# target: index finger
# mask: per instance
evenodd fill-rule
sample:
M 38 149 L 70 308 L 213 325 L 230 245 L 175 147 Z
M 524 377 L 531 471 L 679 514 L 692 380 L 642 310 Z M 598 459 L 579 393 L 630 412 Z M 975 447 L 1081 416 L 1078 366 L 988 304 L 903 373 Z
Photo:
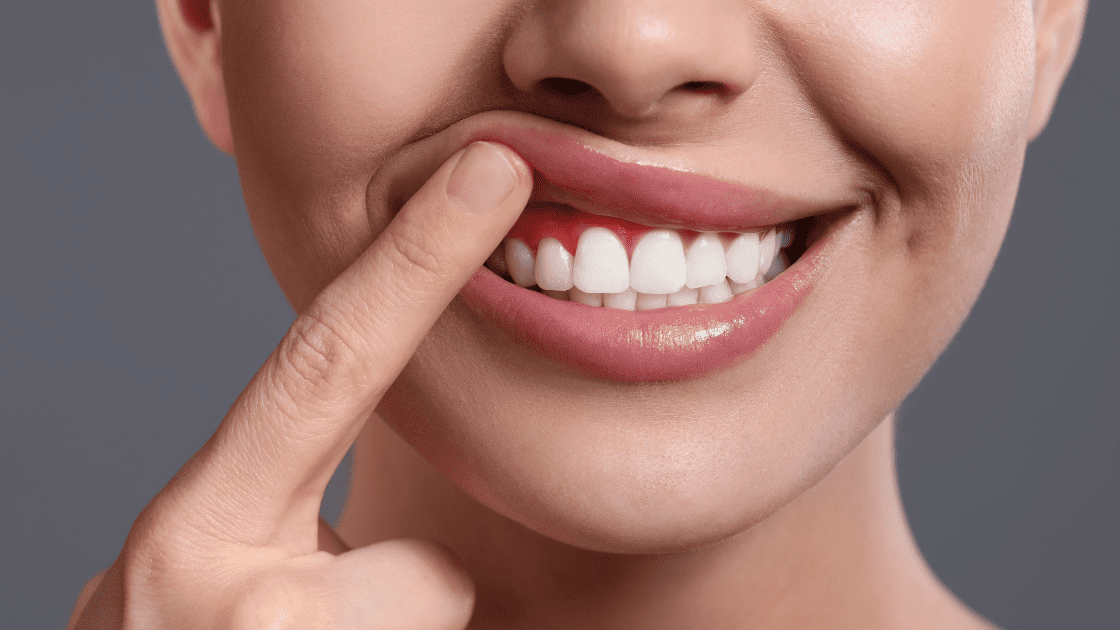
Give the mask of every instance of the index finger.
M 509 147 L 477 141 L 450 158 L 405 205 L 371 247 L 325 289 L 297 319 L 286 335 L 234 404 L 222 424 L 179 481 L 182 490 L 208 498 L 204 518 L 218 517 L 220 522 L 234 525 L 246 542 L 274 539 L 287 522 L 315 526 L 324 487 L 357 433 L 449 302 L 499 243 L 526 204 L 532 187 L 532 171 Z

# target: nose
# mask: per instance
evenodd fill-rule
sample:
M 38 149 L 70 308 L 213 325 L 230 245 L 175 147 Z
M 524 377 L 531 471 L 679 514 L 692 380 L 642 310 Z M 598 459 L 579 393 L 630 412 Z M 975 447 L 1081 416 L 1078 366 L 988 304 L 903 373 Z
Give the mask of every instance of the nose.
M 747 91 L 758 75 L 758 56 L 746 3 L 718 0 L 545 0 L 517 23 L 506 42 L 502 57 L 506 75 L 521 92 L 538 96 L 587 98 L 597 92 L 617 117 L 633 120 L 647 119 L 657 115 L 694 109 L 700 103 L 726 103 Z

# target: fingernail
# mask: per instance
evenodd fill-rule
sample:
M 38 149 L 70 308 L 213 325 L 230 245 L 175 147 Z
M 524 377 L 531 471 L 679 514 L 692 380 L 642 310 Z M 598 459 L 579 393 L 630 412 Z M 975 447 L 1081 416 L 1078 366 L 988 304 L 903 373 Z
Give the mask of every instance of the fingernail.
M 452 206 L 465 213 L 479 215 L 492 211 L 510 195 L 518 180 L 518 175 L 513 166 L 502 154 L 496 146 L 490 143 L 478 141 L 469 146 L 456 165 L 446 185 L 447 196 Z

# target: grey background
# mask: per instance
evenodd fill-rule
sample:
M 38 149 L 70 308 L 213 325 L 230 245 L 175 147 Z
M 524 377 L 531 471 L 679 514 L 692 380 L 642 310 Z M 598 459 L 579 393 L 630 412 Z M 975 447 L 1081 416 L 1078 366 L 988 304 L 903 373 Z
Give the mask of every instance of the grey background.
M 83 581 L 113 561 L 136 514 L 203 442 L 286 328 L 293 315 L 268 272 L 244 214 L 234 163 L 207 145 L 164 51 L 151 2 L 9 2 L 0 25 L 0 628 L 61 628 Z M 933 569 L 966 603 L 1005 628 L 1120 628 L 1116 599 L 1120 591 L 1120 368 L 1120 313 L 1117 180 L 1120 175 L 1120 2 L 1096 0 L 1091 4 L 1085 40 L 1048 131 L 1030 148 L 1018 205 L 1007 241 L 984 295 L 961 333 L 900 412 L 900 480 L 915 534 Z M 344 483 L 333 483 L 324 512 L 334 518 L 342 501 Z

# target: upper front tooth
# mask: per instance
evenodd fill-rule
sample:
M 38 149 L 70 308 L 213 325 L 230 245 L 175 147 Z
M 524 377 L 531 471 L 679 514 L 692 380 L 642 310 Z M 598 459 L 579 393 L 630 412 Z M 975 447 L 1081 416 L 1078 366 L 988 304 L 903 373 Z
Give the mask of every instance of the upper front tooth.
M 573 257 L 556 238 L 546 237 L 539 242 L 537 252 L 535 275 L 537 285 L 543 290 L 568 291 L 573 285 Z
M 656 229 L 644 234 L 635 246 L 630 265 L 630 286 L 640 293 L 665 294 L 676 292 L 685 286 L 687 264 L 681 239 L 677 232 L 664 229 Z
M 726 255 L 727 276 L 733 281 L 742 283 L 755 279 L 758 273 L 759 263 L 759 235 L 755 232 L 747 232 L 736 237 L 727 248 Z
M 573 282 L 582 291 L 589 293 L 616 293 L 625 291 L 630 285 L 630 271 L 626 251 L 619 237 L 611 230 L 601 227 L 592 227 L 587 229 L 580 235 L 574 259 Z
M 532 286 L 535 282 L 534 256 L 526 244 L 519 239 L 506 239 L 505 244 L 505 257 L 511 278 L 515 284 L 524 287 Z
M 686 286 L 690 288 L 697 288 L 719 283 L 724 279 L 728 271 L 723 244 L 717 234 L 711 233 L 702 233 L 691 243 L 686 252 L 687 269 L 686 274 Z

